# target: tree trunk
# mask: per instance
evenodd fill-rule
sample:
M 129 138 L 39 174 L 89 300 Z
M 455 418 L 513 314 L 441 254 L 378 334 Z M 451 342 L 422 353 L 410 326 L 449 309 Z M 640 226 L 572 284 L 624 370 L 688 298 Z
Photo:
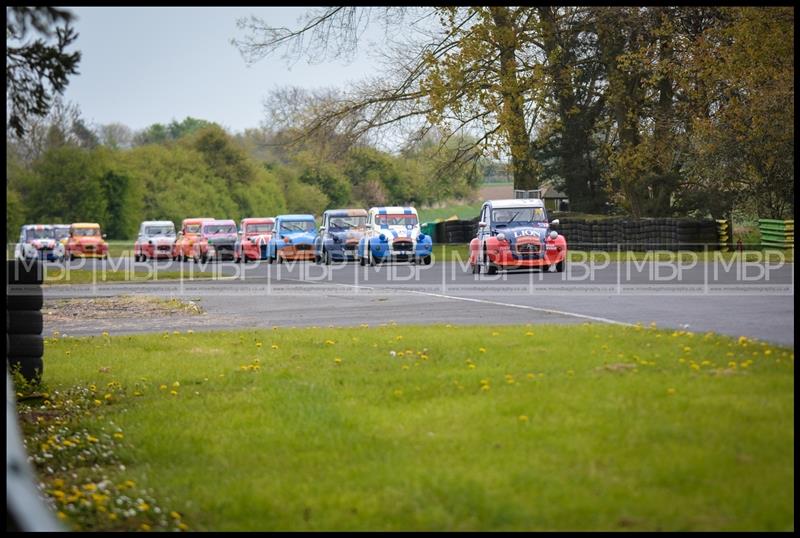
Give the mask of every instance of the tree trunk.
M 491 14 L 494 23 L 493 36 L 500 49 L 500 80 L 503 105 L 499 120 L 506 134 L 511 154 L 511 161 L 514 185 L 514 189 L 530 190 L 538 188 L 537 167 L 531 151 L 530 141 L 525 123 L 523 95 L 516 75 L 517 67 L 516 53 L 517 39 L 517 29 L 513 25 L 508 8 L 503 6 L 490 7 Z

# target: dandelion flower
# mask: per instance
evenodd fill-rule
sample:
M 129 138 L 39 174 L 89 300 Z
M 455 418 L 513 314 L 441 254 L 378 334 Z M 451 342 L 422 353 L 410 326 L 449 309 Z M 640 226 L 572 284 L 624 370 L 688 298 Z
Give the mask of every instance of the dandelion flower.
M 668 388 L 667 390 L 667 394 L 670 395 L 674 395 L 676 393 L 676 389 L 674 388 Z
M 482 347 L 480 347 L 479 350 L 479 352 L 484 353 L 486 352 L 486 349 Z
M 166 384 L 161 384 L 159 388 L 162 390 L 166 390 L 167 388 Z
M 151 529 L 150 525 L 149 525 L 146 523 L 142 523 L 140 526 L 141 530 L 146 531 L 150 531 Z
M 178 395 L 177 391 L 173 390 L 171 390 L 170 393 L 171 395 L 176 396 Z
M 256 346 L 257 348 L 261 348 L 262 347 L 262 343 L 260 342 L 256 342 Z
M 124 434 L 121 432 L 115 432 L 113 435 L 114 438 L 118 439 L 122 439 L 124 438 Z
M 341 358 L 337 357 L 334 360 L 334 361 L 337 365 L 340 364 L 341 364 L 342 360 Z
M 271 349 L 276 350 L 278 349 L 278 346 L 276 344 L 272 344 L 271 347 Z
M 177 388 L 181 386 L 180 385 L 179 381 L 175 381 L 173 384 L 173 387 Z
M 529 331 L 524 334 L 527 336 L 534 336 L 534 333 Z
M 518 418 L 519 421 L 522 422 L 528 422 L 528 417 L 524 415 L 520 415 Z

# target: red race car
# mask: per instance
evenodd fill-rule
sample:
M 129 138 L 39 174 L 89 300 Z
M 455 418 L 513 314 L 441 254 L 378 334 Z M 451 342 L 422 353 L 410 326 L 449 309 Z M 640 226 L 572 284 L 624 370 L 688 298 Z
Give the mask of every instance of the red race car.
M 552 266 L 558 273 L 564 270 L 567 251 L 566 239 L 554 230 L 550 230 L 550 225 L 558 225 L 558 219 L 549 223 L 542 199 L 487 200 L 482 207 L 477 235 L 470 243 L 470 265 L 474 275 L 482 271 L 487 274 L 496 274 L 499 269 L 542 268 L 548 271 Z
M 239 236 L 234 249 L 234 258 L 235 262 L 257 260 L 267 259 L 267 245 L 272 235 L 274 228 L 274 218 L 245 218 L 240 221 Z

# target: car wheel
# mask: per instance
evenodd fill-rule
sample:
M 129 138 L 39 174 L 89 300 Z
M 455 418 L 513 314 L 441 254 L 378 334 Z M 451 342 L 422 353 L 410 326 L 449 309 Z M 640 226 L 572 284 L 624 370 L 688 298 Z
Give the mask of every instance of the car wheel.
M 430 265 L 432 261 L 432 257 L 431 255 L 427 255 L 422 258 L 423 265 Z
M 489 275 L 493 275 L 497 274 L 498 270 L 497 266 L 491 263 L 486 252 L 484 252 L 484 273 Z
M 555 264 L 556 270 L 556 272 L 560 272 L 559 273 L 564 271 L 565 263 L 565 261 L 563 260 Z
M 323 250 L 323 257 L 325 265 L 331 265 L 332 261 L 332 257 L 330 251 L 327 250 Z
M 476 262 L 475 264 L 471 264 L 471 270 L 472 274 L 480 274 L 480 264 L 479 266 Z

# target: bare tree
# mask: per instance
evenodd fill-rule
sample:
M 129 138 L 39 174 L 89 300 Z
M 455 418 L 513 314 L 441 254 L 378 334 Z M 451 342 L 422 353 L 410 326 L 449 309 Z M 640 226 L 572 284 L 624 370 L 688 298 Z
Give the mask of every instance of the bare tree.
M 537 118 L 535 72 L 524 68 L 523 61 L 534 63 L 537 57 L 537 44 L 530 38 L 536 13 L 530 8 L 398 8 L 386 7 L 376 13 L 387 29 L 394 27 L 383 54 L 384 72 L 363 80 L 334 98 L 318 99 L 287 108 L 280 95 L 272 94 L 273 118 L 296 121 L 298 138 L 336 132 L 354 142 L 371 137 L 376 141 L 405 138 L 410 143 L 421 139 L 435 127 L 439 131 L 442 149 L 455 140 L 463 141 L 452 154 L 451 166 L 474 165 L 482 154 L 510 155 L 517 188 L 534 188 L 537 184 L 538 166 L 530 150 L 530 136 Z M 299 29 L 275 28 L 253 17 L 239 21 L 239 27 L 250 32 L 246 39 L 232 41 L 250 64 L 283 49 L 285 58 L 296 61 L 304 56 L 311 61 L 351 56 L 377 8 L 331 7 L 310 12 Z

